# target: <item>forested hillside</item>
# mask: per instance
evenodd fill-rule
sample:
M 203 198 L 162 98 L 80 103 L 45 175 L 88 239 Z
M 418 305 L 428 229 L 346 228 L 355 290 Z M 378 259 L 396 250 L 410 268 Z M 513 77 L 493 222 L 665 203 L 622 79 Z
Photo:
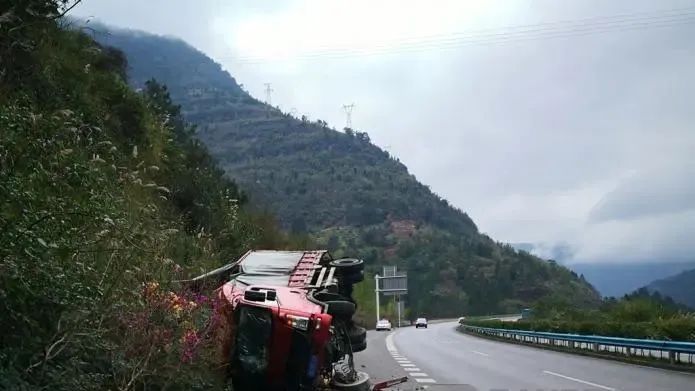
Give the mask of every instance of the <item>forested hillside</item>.
M 216 164 L 181 116 L 165 87 L 153 81 L 142 85 L 142 92 L 134 92 L 126 81 L 127 60 L 121 51 L 100 45 L 78 30 L 61 28 L 59 14 L 71 2 L 29 0 L 17 2 L 0 12 L 0 315 L 0 389 L 14 390 L 163 389 L 211 389 L 216 380 L 203 347 L 210 342 L 203 337 L 216 324 L 208 319 L 211 302 L 200 296 L 190 296 L 173 282 L 234 259 L 249 247 L 301 247 L 279 232 L 270 219 L 246 213 L 248 199 Z
M 277 215 L 284 227 L 296 232 L 307 232 L 338 255 L 358 255 L 366 260 L 370 274 L 377 272 L 380 265 L 396 264 L 410 272 L 409 306 L 414 313 L 435 316 L 450 316 L 465 313 L 501 312 L 515 311 L 542 297 L 557 296 L 569 299 L 574 305 L 589 306 L 598 302 L 598 295 L 590 285 L 565 268 L 496 242 L 481 233 L 465 213 L 453 207 L 422 184 L 395 158 L 371 143 L 367 133 L 352 130 L 336 131 L 320 120 L 312 122 L 291 116 L 256 100 L 241 89 L 229 75 L 210 59 L 182 41 L 139 33 L 113 30 L 108 34 L 96 34 L 102 42 L 121 48 L 128 57 L 134 86 L 141 87 L 144 81 L 154 77 L 171 86 L 172 96 L 181 103 L 185 117 L 200 126 L 196 136 L 206 144 L 230 177 L 247 189 L 252 198 Z M 362 311 L 369 310 L 372 296 L 367 283 L 358 290 Z
M 695 308 L 695 269 L 682 272 L 676 275 L 655 281 L 645 287 L 652 292 L 657 292 L 663 296 L 667 296 L 671 298 L 675 301 L 691 308 Z

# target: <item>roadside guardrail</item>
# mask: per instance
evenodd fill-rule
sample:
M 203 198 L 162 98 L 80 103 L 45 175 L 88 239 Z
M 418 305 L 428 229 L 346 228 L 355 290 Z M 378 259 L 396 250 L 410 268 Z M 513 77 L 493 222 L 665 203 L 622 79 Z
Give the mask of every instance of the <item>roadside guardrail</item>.
M 458 327 L 463 331 L 501 339 L 508 339 L 519 343 L 545 345 L 549 347 L 581 350 L 598 354 L 607 354 L 613 356 L 622 356 L 626 358 L 646 358 L 667 361 L 671 364 L 678 364 L 695 365 L 695 342 L 682 342 L 663 340 L 636 339 L 590 335 L 571 334 L 490 328 L 472 326 L 463 324 Z

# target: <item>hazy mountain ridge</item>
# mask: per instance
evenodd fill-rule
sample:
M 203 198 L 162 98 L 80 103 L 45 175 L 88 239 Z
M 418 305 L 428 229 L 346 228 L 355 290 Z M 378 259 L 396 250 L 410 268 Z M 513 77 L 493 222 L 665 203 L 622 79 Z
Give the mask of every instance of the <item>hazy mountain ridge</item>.
M 664 260 L 649 262 L 582 262 L 572 258 L 573 250 L 566 244 L 540 245 L 536 243 L 522 242 L 510 244 L 517 250 L 522 250 L 541 257 L 549 257 L 583 277 L 597 289 L 603 297 L 622 297 L 650 284 L 656 280 L 666 278 L 687 270 L 695 268 L 695 262 L 683 262 Z
M 368 271 L 376 272 L 381 263 L 398 263 L 412 272 L 411 308 L 433 314 L 451 314 L 467 311 L 477 312 L 514 309 L 547 295 L 563 295 L 582 305 L 590 305 L 598 300 L 597 292 L 574 273 L 556 264 L 543 261 L 529 254 L 495 242 L 479 232 L 470 218 L 416 180 L 399 161 L 371 143 L 367 134 L 353 131 L 337 132 L 322 121 L 311 122 L 290 116 L 251 97 L 216 63 L 181 41 L 115 30 L 99 39 L 124 51 L 129 59 L 131 82 L 137 87 L 151 77 L 169 85 L 173 98 L 180 104 L 187 119 L 199 125 L 198 137 L 206 143 L 223 168 L 250 193 L 253 199 L 276 214 L 284 226 L 295 231 L 308 231 L 337 254 L 357 253 L 368 262 Z M 406 225 L 411 228 L 406 232 L 393 228 Z
M 695 268 L 695 263 L 669 262 L 635 263 L 585 263 L 567 264 L 566 266 L 577 273 L 583 275 L 603 296 L 610 297 L 620 297 L 647 285 L 656 280 L 669 277 L 688 269 Z
M 652 292 L 658 292 L 663 296 L 671 297 L 676 302 L 686 305 L 691 308 L 695 308 L 695 269 L 691 269 L 672 276 L 654 281 L 647 285 L 646 288 Z

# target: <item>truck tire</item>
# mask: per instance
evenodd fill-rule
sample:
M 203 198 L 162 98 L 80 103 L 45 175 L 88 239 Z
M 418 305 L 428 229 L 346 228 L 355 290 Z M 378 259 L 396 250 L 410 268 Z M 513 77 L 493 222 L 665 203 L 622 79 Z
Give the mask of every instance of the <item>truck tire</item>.
M 363 281 L 364 279 L 364 274 L 363 270 L 358 272 L 350 273 L 351 274 L 346 274 L 341 276 L 342 282 L 345 284 L 355 284 Z
M 362 327 L 358 326 L 354 326 L 348 330 L 349 339 L 351 344 L 356 345 L 354 344 L 359 344 L 365 341 L 366 341 L 366 329 Z
M 365 373 L 357 370 L 357 375 L 355 380 L 349 383 L 344 383 L 340 381 L 336 380 L 333 381 L 333 385 L 337 390 L 348 391 L 369 391 L 371 387 L 370 380 L 369 376 Z
M 327 313 L 333 316 L 344 320 L 348 320 L 352 317 L 356 310 L 355 304 L 349 301 L 343 300 L 332 300 L 324 302 L 327 306 Z
M 364 264 L 363 260 L 358 259 L 354 258 L 341 258 L 329 262 L 329 266 L 335 267 L 336 271 L 339 275 L 343 275 L 352 274 L 357 272 L 361 272 L 364 268 Z
M 367 341 L 365 340 L 359 343 L 355 343 L 351 344 L 352 353 L 355 353 L 363 351 L 367 348 Z
M 337 293 L 322 291 L 319 292 L 317 292 L 312 296 L 317 300 L 322 302 L 335 301 L 345 301 L 349 299 Z

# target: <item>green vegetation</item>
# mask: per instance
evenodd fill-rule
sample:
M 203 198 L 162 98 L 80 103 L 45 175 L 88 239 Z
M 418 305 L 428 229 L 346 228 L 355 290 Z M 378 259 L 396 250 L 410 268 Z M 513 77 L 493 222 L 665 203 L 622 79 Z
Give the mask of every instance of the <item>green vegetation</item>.
M 130 89 L 125 78 L 127 62 L 122 52 L 98 44 L 82 32 L 60 28 L 59 13 L 71 5 L 70 1 L 22 0 L 3 11 L 0 21 L 0 265 L 0 329 L 0 389 L 145 389 L 208 389 L 219 385 L 210 368 L 205 336 L 215 324 L 208 319 L 211 304 L 203 298 L 190 296 L 171 282 L 223 264 L 251 247 L 295 247 L 307 244 L 282 234 L 269 216 L 250 213 L 246 197 L 218 168 L 204 146 L 191 135 L 196 131 L 185 123 L 165 88 L 151 80 L 140 94 Z
M 142 87 L 145 80 L 155 77 L 171 87 L 172 96 L 181 103 L 184 116 L 200 126 L 196 136 L 205 143 L 227 173 L 245 188 L 261 208 L 276 214 L 282 226 L 294 232 L 307 232 L 318 242 L 338 256 L 358 256 L 366 260 L 368 274 L 378 273 L 381 265 L 395 264 L 410 272 L 410 292 L 407 298 L 412 316 L 457 316 L 463 313 L 485 314 L 515 312 L 549 294 L 565 298 L 578 308 L 599 305 L 599 296 L 591 286 L 566 268 L 496 242 L 480 232 L 468 216 L 418 182 L 398 160 L 371 143 L 367 133 L 346 129 L 344 133 L 329 128 L 325 121 L 294 117 L 262 103 L 251 97 L 217 64 L 181 41 L 144 34 L 116 30 L 96 36 L 103 42 L 120 48 L 126 53 L 131 65 L 134 86 Z M 366 288 L 358 287 L 361 314 L 364 319 L 372 319 L 373 297 Z
M 663 297 L 657 293 L 650 293 L 643 288 L 618 300 L 614 298 L 605 299 L 600 307 L 590 311 L 573 309 L 569 302 L 559 299 L 549 299 L 541 300 L 534 306 L 532 319 L 515 322 L 506 322 L 495 320 L 467 320 L 466 324 L 483 327 L 567 333 L 572 333 L 630 338 L 642 338 L 687 341 L 695 341 L 695 315 L 686 307 L 675 303 L 672 299 Z

